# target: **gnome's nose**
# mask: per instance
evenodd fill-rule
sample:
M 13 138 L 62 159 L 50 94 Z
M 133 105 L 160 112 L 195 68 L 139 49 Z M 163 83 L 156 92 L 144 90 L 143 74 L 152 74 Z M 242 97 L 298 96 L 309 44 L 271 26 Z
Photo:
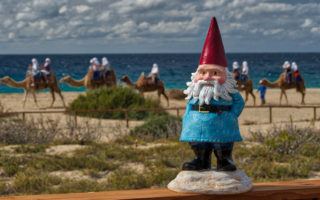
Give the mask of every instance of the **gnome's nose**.
M 212 80 L 210 73 L 206 73 L 203 78 L 206 82 L 207 81 Z

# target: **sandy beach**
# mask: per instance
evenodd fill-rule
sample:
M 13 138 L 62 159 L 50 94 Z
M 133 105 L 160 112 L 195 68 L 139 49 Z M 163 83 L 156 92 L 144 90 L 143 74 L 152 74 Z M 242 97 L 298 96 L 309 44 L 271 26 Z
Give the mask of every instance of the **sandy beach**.
M 268 108 L 262 108 L 258 106 L 254 108 L 250 107 L 245 108 L 239 119 L 242 136 L 247 137 L 251 134 L 248 132 L 258 130 L 264 131 L 275 125 L 279 125 L 284 126 L 289 123 L 292 118 L 294 125 L 300 127 L 309 126 L 313 117 L 313 108 L 303 108 L 299 109 L 295 108 L 273 108 L 273 123 L 269 124 L 269 112 Z M 0 94 L 0 101 L 6 110 L 11 111 L 49 110 L 62 110 L 62 103 L 59 97 L 56 97 L 56 101 L 53 108 L 49 109 L 45 108 L 51 103 L 51 96 L 49 93 L 39 92 L 37 97 L 40 108 L 37 108 L 31 96 L 28 98 L 25 109 L 22 105 L 23 94 Z M 125 134 L 129 129 L 125 129 L 125 121 L 117 120 L 99 120 L 103 127 L 106 128 L 104 140 L 108 141 L 113 138 L 115 129 L 122 129 L 121 133 Z M 311 88 L 307 90 L 305 101 L 306 101 L 306 105 L 311 105 L 320 106 L 320 89 Z M 268 89 L 266 97 L 267 105 L 279 105 L 279 100 L 280 90 L 276 89 Z M 301 98 L 301 94 L 296 92 L 295 90 L 287 90 L 289 105 L 300 105 Z M 63 114 L 32 114 L 33 117 L 47 117 L 51 119 L 59 119 L 62 125 L 67 122 L 67 117 Z M 63 95 L 67 104 L 71 103 L 79 95 L 84 93 L 78 92 L 63 92 Z M 184 107 L 186 102 L 183 100 L 176 100 L 170 99 L 170 107 Z M 130 121 L 130 128 L 143 123 L 142 121 Z M 98 121 L 86 118 L 80 118 L 79 120 L 88 121 L 92 123 L 98 123 Z M 146 97 L 151 98 L 156 98 L 156 93 L 146 93 Z M 256 94 L 255 92 L 257 105 L 260 105 L 260 100 L 257 92 Z M 251 97 L 249 97 L 249 101 L 245 105 L 253 105 L 253 101 Z M 318 122 L 314 123 L 315 128 L 320 128 L 320 123 Z M 161 97 L 161 104 L 166 107 L 165 101 Z M 317 118 L 320 119 L 320 111 L 318 111 Z M 183 110 L 181 110 L 179 115 L 183 115 Z M 172 114 L 176 115 L 175 109 L 172 113 Z M 285 102 L 283 98 L 283 106 Z

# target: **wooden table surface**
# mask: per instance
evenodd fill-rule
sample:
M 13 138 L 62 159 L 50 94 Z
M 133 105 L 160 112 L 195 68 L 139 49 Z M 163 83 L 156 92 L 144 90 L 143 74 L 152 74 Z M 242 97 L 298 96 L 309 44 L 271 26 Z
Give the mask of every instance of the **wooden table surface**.
M 259 183 L 255 183 L 253 189 L 246 193 L 234 195 L 205 195 L 182 193 L 178 193 L 165 189 L 146 189 L 132 190 L 112 191 L 98 192 L 80 193 L 58 194 L 31 195 L 29 196 L 8 196 L 0 197 L 0 200 L 50 200 L 117 200 L 142 199 L 146 200 L 148 199 L 169 200 L 173 199 L 194 200 L 243 200 L 247 199 L 258 200 L 263 199 L 268 200 L 275 199 L 279 200 L 300 199 L 305 200 L 309 199 L 315 200 L 320 199 L 320 180 L 295 180 L 297 181 L 277 182 Z

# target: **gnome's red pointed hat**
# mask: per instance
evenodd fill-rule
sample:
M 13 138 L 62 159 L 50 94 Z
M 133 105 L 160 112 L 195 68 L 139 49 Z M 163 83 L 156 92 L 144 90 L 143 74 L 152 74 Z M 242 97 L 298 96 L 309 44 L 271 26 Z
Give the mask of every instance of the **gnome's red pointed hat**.
M 206 38 L 203 48 L 199 63 L 199 65 L 208 64 L 212 64 L 227 67 L 227 61 L 221 36 L 217 21 L 215 17 L 211 18 L 211 22 Z

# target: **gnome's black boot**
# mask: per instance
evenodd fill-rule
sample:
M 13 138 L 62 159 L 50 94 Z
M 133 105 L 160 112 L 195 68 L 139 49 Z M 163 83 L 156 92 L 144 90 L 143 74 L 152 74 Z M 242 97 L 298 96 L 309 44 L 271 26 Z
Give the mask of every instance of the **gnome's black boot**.
M 217 171 L 235 171 L 237 169 L 233 161 L 232 156 L 232 149 L 228 149 L 230 150 L 214 150 L 214 153 L 217 158 Z
M 204 153 L 204 149 L 199 147 L 191 146 L 192 150 L 194 151 L 195 157 L 193 160 L 189 162 L 185 162 L 182 167 L 182 170 L 194 170 L 192 171 L 201 170 L 202 168 L 202 158 Z
M 208 148 L 206 148 L 204 152 L 202 163 L 202 166 L 203 170 L 210 170 L 211 168 L 211 160 L 212 148 L 210 147 Z
M 208 148 L 198 147 L 193 146 L 190 148 L 192 148 L 195 154 L 195 159 L 189 162 L 185 162 L 182 167 L 182 170 L 190 170 L 194 171 L 205 170 L 211 169 L 211 160 L 212 148 Z

